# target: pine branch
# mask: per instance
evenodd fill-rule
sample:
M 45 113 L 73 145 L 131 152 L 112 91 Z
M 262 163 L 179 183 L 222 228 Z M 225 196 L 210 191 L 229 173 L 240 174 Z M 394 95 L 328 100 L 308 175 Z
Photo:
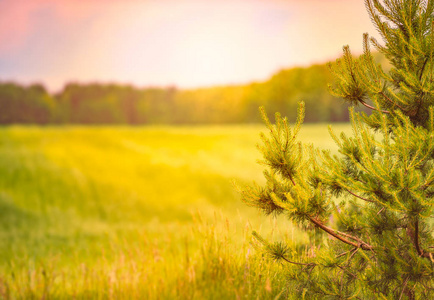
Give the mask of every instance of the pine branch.
M 420 221 L 416 220 L 414 226 L 414 230 L 411 230 L 411 228 L 408 228 L 407 231 L 408 234 L 411 238 L 417 252 L 420 257 L 426 258 L 432 260 L 432 253 L 424 250 L 425 249 L 421 248 L 419 238 L 419 222 Z
M 282 256 L 282 259 L 291 264 L 306 266 L 309 266 L 314 267 L 318 265 L 315 263 L 302 263 L 294 262 L 289 260 L 284 256 Z
M 408 275 L 404 282 L 403 287 L 400 294 L 399 300 L 401 300 L 405 290 L 406 290 L 406 286 L 408 282 L 409 278 L 409 277 Z
M 358 248 L 362 248 L 364 250 L 373 250 L 373 247 L 357 238 L 347 234 L 333 230 L 332 228 L 326 226 L 316 219 L 309 216 L 309 220 L 324 231 L 341 241 L 349 245 L 351 245 Z M 345 236 L 349 238 L 359 242 L 360 243 L 356 243 L 349 240 L 341 236 Z
M 397 103 L 391 100 L 384 92 L 385 91 L 381 91 L 380 93 L 384 98 L 395 106 L 396 106 L 402 110 L 404 111 L 403 107 L 402 107 Z
M 359 100 L 360 103 L 366 107 L 371 109 L 374 110 L 378 111 L 383 113 L 390 114 L 390 112 L 385 110 L 381 110 L 374 107 L 368 104 L 362 100 Z
M 338 265 L 337 267 L 340 268 L 343 272 L 343 273 L 345 272 L 350 275 L 354 278 L 358 278 L 356 277 L 358 276 L 348 271 L 347 268 L 345 268 L 341 266 Z
M 427 57 L 424 61 L 423 65 L 421 69 L 419 77 L 419 80 L 420 82 L 423 75 L 424 70 L 429 58 Z M 421 96 L 418 104 L 417 110 L 415 114 L 416 115 L 418 115 L 421 107 L 422 105 L 422 98 Z
M 336 256 L 335 258 L 338 258 L 343 256 L 354 250 L 355 249 L 351 249 L 351 250 L 346 251 Z
M 429 58 L 427 57 L 424 61 L 424 62 L 419 75 L 419 79 L 420 81 L 423 75 L 424 70 Z
M 356 253 L 357 253 L 360 248 L 355 248 L 354 250 L 353 248 L 353 253 L 351 254 L 349 259 L 348 260 L 348 265 L 349 263 L 352 259 Z
M 414 230 L 414 242 L 417 252 L 420 256 L 423 256 L 424 252 L 423 251 L 420 247 L 419 242 L 419 221 L 417 220 L 415 221 Z
M 358 198 L 371 203 L 376 203 L 376 202 L 362 197 L 350 191 L 349 189 L 345 188 L 346 191 L 352 195 Z
M 289 178 L 293 185 L 296 186 L 296 184 L 292 176 L 290 174 Z

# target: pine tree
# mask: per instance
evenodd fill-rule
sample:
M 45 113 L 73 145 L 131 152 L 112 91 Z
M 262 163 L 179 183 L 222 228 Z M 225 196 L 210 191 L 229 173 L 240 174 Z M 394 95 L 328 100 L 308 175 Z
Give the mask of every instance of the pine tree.
M 353 137 L 341 133 L 339 137 L 329 128 L 331 134 L 340 152 L 336 155 L 327 150 L 320 150 L 309 144 L 303 144 L 296 139 L 304 118 L 304 104 L 300 103 L 297 121 L 293 127 L 278 112 L 272 125 L 264 110 L 260 110 L 269 132 L 261 135 L 262 143 L 259 147 L 263 155 L 266 183 L 263 187 L 255 184 L 241 188 L 242 198 L 247 204 L 258 208 L 269 215 L 283 214 L 306 231 L 321 232 L 310 251 L 304 251 L 290 244 L 269 242 L 254 232 L 255 242 L 274 260 L 283 264 L 288 280 L 287 293 L 297 299 L 434 299 L 434 241 L 433 237 L 434 173 L 434 83 L 433 79 L 434 23 L 434 0 L 365 0 L 366 8 L 384 43 L 364 34 L 363 39 L 364 53 L 358 58 L 353 57 L 347 45 L 343 49 L 343 56 L 330 67 L 337 81 L 330 87 L 331 93 L 354 105 L 350 110 Z M 372 45 L 390 61 L 392 68 L 387 74 L 374 60 L 369 46 Z M 356 112 L 353 107 L 361 104 L 372 110 L 370 114 Z

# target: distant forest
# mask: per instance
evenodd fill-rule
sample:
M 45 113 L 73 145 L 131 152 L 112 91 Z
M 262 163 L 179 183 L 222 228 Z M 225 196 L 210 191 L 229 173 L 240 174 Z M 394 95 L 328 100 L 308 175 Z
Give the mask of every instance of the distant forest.
M 277 111 L 291 120 L 296 118 L 297 103 L 303 100 L 306 104 L 306 122 L 345 122 L 349 121 L 348 105 L 328 93 L 327 84 L 334 81 L 326 65 L 322 64 L 304 68 L 298 67 L 280 71 L 265 82 L 243 85 L 214 87 L 185 90 L 172 87 L 166 88 L 137 88 L 129 85 L 107 84 L 86 84 L 68 83 L 59 94 L 49 94 L 43 85 L 37 84 L 25 86 L 9 82 L 0 84 L 0 124 L 167 124 L 215 124 L 238 123 L 256 123 L 261 121 L 258 111 L 258 106 L 264 106 L 271 117 Z

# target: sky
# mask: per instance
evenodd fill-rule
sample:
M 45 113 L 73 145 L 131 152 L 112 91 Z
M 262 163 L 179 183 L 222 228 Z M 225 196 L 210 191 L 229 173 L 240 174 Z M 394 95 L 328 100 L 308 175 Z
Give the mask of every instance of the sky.
M 362 35 L 365 31 L 376 37 L 376 32 L 366 11 L 363 0 L 0 0 L 0 81 L 13 81 L 23 84 L 42 83 L 52 92 L 58 91 L 68 82 L 92 82 L 132 84 L 138 87 L 160 86 L 164 87 L 193 88 L 217 85 L 240 84 L 265 80 L 281 69 L 335 60 L 342 53 L 342 46 L 349 44 L 354 54 L 362 53 Z

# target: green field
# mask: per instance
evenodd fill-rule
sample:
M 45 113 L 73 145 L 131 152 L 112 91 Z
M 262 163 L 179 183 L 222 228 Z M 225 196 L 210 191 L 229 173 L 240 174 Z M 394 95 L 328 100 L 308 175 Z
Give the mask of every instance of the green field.
M 11 126 L 0 129 L 0 299 L 223 299 L 278 299 L 284 296 L 285 280 L 277 273 L 282 266 L 272 264 L 250 245 L 250 233 L 254 229 L 270 239 L 281 239 L 293 244 L 306 241 L 306 237 L 282 218 L 274 219 L 262 216 L 255 210 L 244 205 L 233 185 L 234 180 L 241 184 L 253 181 L 262 182 L 262 167 L 255 162 L 261 156 L 256 148 L 262 126 L 173 127 L 30 127 Z M 304 126 L 299 136 L 321 148 L 336 149 L 325 124 Z M 333 125 L 336 132 L 350 131 L 349 125 Z

